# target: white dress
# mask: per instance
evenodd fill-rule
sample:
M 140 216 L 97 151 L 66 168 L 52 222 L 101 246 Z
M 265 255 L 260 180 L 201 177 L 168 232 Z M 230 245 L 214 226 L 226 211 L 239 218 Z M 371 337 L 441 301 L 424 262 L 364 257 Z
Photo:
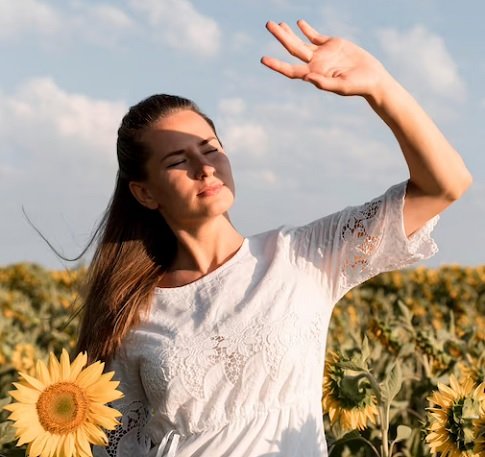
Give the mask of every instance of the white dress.
M 115 370 L 125 397 L 112 405 L 124 413 L 121 424 L 110 436 L 108 448 L 94 447 L 94 456 L 153 457 L 318 457 L 327 456 L 322 417 L 322 380 L 327 332 L 333 307 L 348 290 L 381 272 L 400 269 L 433 255 L 439 250 L 430 235 L 440 216 L 435 216 L 409 238 L 405 236 L 402 213 L 407 180 L 389 188 L 383 195 L 359 206 L 351 206 L 301 227 L 284 227 L 246 238 L 238 252 L 227 262 L 202 278 L 181 287 L 157 289 L 150 312 L 128 336 L 116 357 L 106 369 Z

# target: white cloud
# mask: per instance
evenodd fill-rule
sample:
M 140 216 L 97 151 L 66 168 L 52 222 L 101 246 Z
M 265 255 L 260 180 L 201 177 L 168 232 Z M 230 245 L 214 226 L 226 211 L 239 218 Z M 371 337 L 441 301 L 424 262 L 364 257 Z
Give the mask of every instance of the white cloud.
M 133 9 L 143 14 L 151 25 L 157 36 L 161 37 L 165 43 L 174 48 L 188 51 L 203 57 L 209 57 L 217 54 L 221 45 L 221 32 L 219 26 L 215 20 L 198 12 L 190 1 L 186 0 L 130 0 L 129 3 Z
M 249 188 L 272 189 L 289 186 L 302 192 L 317 192 L 323 181 L 330 182 L 346 179 L 380 188 L 391 181 L 397 181 L 407 174 L 405 160 L 389 134 L 390 145 L 385 141 L 374 138 L 375 127 L 385 129 L 360 100 L 326 97 L 317 101 L 314 94 L 305 97 L 300 92 L 294 96 L 289 95 L 279 103 L 273 101 L 254 103 L 244 102 L 237 97 L 220 100 L 217 120 L 222 140 L 239 176 L 238 181 Z
M 218 106 L 219 112 L 224 116 L 230 116 L 239 115 L 243 113 L 246 107 L 245 101 L 241 98 L 237 97 L 232 97 L 234 98 L 229 98 L 221 99 Z
M 15 139 L 15 144 L 23 144 L 26 151 L 30 149 L 33 155 L 37 154 L 39 145 L 37 141 L 39 135 L 49 140 L 49 143 L 56 143 L 57 140 L 64 139 L 79 141 L 84 145 L 83 151 L 88 153 L 92 151 L 107 153 L 112 151 L 117 128 L 126 109 L 124 103 L 96 100 L 80 94 L 69 93 L 58 87 L 51 78 L 39 78 L 31 80 L 19 87 L 15 94 L 3 98 L 1 112 L 4 120 L 1 129 L 5 133 L 9 132 L 9 136 Z M 79 149 L 74 146 L 73 150 Z M 23 134 L 28 131 L 28 135 Z
M 53 7 L 47 3 L 39 0 L 24 0 L 20 1 L 0 0 L 0 38 L 4 40 L 11 40 L 27 35 L 37 35 L 50 42 L 55 38 L 55 45 L 68 44 L 75 40 L 83 39 L 94 42 L 98 45 L 110 45 L 117 39 L 119 32 L 133 27 L 134 23 L 124 11 L 111 5 L 101 3 L 89 4 L 79 1 L 67 3 L 63 9 Z
M 24 0 L 20 1 L 4 0 L 0 0 L 0 38 L 10 37 L 24 33 L 34 31 L 41 34 L 48 35 L 55 34 L 61 27 L 62 22 L 60 14 L 53 8 L 47 4 L 36 0 Z
M 23 206 L 38 228 L 61 250 L 67 247 L 66 254 L 74 256 L 80 252 L 102 211 L 106 206 L 113 188 L 116 169 L 116 131 L 127 108 L 124 103 L 100 100 L 63 90 L 50 78 L 40 78 L 28 81 L 9 94 L 0 93 L 0 137 L 2 141 L 2 151 L 0 165 L 0 194 L 6 197 L 2 200 L 2 224 L 0 224 L 1 254 L 3 261 L 10 258 L 33 260 L 51 258 L 55 264 L 55 257 L 29 226 L 22 215 Z
M 133 26 L 133 22 L 131 18 L 123 11 L 111 5 L 96 4 L 85 8 L 86 13 L 91 16 L 95 19 L 103 23 L 111 25 L 117 28 L 129 28 Z
M 253 122 L 242 122 L 238 121 L 223 124 L 221 129 L 222 133 L 221 137 L 225 147 L 230 154 L 238 154 L 246 157 L 255 158 L 262 158 L 268 150 L 268 137 L 264 127 Z
M 462 101 L 466 94 L 465 84 L 458 72 L 457 66 L 449 52 L 442 37 L 433 33 L 420 24 L 406 31 L 401 31 L 390 28 L 381 29 L 376 33 L 387 60 L 400 76 L 403 81 L 417 94 L 427 98 L 430 94 L 452 101 Z

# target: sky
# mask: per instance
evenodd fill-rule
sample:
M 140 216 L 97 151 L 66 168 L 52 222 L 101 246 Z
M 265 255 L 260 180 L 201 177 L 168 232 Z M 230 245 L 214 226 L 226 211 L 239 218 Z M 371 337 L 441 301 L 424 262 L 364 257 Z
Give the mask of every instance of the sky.
M 399 82 L 413 94 L 459 152 L 475 180 L 466 193 L 443 212 L 433 234 L 440 252 L 419 264 L 433 268 L 447 264 L 478 265 L 485 264 L 485 59 L 484 2 L 440 0 L 341 0 L 337 1 L 239 0 L 224 2 L 213 0 L 131 0 L 107 1 L 67 0 L 0 0 L 0 266 L 27 261 L 58 269 L 77 265 L 60 260 L 29 224 L 25 214 L 62 255 L 76 258 L 89 240 L 106 207 L 114 187 L 116 171 L 116 131 L 127 108 L 153 93 L 177 94 L 193 99 L 214 121 L 232 164 L 236 185 L 236 202 L 230 213 L 232 222 L 246 236 L 283 225 L 301 225 L 351 205 L 359 205 L 384 193 L 390 186 L 410 178 L 407 164 L 391 132 L 361 97 L 343 97 L 317 90 L 313 85 L 274 73 L 259 62 L 264 54 L 293 61 L 265 28 L 267 20 L 284 21 L 294 28 L 301 17 L 322 33 L 349 39 L 375 55 Z

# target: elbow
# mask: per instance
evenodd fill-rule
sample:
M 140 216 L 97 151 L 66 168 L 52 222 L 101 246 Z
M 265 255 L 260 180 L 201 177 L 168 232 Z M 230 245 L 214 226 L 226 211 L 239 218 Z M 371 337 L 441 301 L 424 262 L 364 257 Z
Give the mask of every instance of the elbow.
M 473 183 L 473 178 L 471 174 L 466 169 L 466 175 L 458 182 L 456 184 L 452 189 L 447 189 L 446 196 L 449 200 L 454 201 L 460 199 L 463 195 Z

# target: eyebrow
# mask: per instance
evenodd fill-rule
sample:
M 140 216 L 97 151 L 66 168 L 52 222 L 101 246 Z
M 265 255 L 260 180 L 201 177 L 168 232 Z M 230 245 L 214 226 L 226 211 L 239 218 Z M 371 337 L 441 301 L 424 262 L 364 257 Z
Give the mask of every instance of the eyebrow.
M 185 152 L 185 149 L 180 149 L 168 153 L 161 158 L 161 161 L 163 161 L 168 158 L 172 156 L 181 154 Z M 198 143 L 198 146 L 203 146 L 207 144 L 212 140 L 215 139 L 217 140 L 218 139 L 214 136 L 212 136 L 208 138 L 203 140 Z

